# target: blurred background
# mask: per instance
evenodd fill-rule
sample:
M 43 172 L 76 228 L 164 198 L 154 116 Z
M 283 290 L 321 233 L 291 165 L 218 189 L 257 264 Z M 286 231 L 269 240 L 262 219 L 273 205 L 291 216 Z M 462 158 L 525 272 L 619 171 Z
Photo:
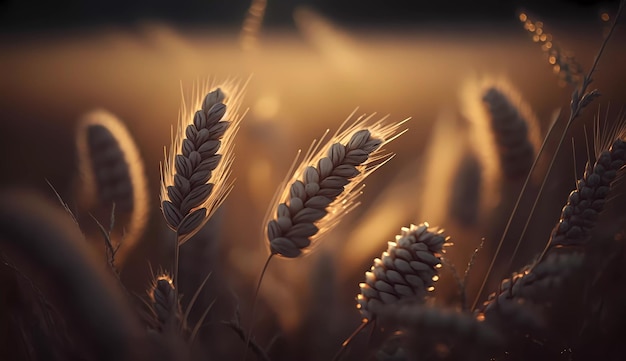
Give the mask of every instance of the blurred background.
M 441 155 L 441 169 L 456 166 L 445 162 L 447 152 L 461 141 L 462 132 L 453 132 L 429 154 L 437 123 L 465 124 L 467 102 L 480 103 L 481 95 L 465 91 L 485 77 L 506 79 L 533 109 L 543 134 L 557 109 L 567 113 L 572 88 L 560 83 L 547 53 L 528 34 L 519 18 L 522 12 L 542 23 L 558 45 L 575 56 L 585 70 L 589 68 L 616 9 L 618 1 L 445 1 L 419 2 L 404 0 L 377 1 L 361 0 L 260 1 L 250 10 L 251 2 L 227 0 L 77 1 L 1 0 L 0 5 L 0 187 L 27 187 L 55 198 L 45 181 L 49 180 L 71 206 L 74 202 L 77 174 L 75 135 L 78 118 L 92 109 L 103 108 L 118 116 L 128 127 L 143 157 L 151 202 L 149 228 L 124 266 L 121 277 L 130 289 L 142 293 L 151 278 L 149 265 L 168 267 L 172 254 L 167 230 L 159 210 L 159 165 L 163 158 L 163 146 L 169 146 L 172 126 L 177 122 L 182 96 L 188 97 L 195 82 L 209 78 L 216 83 L 230 79 L 249 80 L 241 108 L 248 109 L 236 141 L 234 166 L 235 188 L 206 230 L 183 247 L 181 262 L 196 255 L 195 275 L 181 285 L 189 295 L 210 270 L 215 293 L 221 296 L 212 321 L 231 317 L 234 293 L 246 311 L 267 252 L 262 233 L 264 213 L 297 152 L 329 128 L 334 131 L 351 112 L 389 114 L 392 122 L 410 117 L 407 133 L 386 147 L 397 156 L 367 180 L 361 206 L 324 239 L 320 252 L 298 261 L 273 260 L 261 292 L 262 305 L 258 325 L 260 342 L 268 343 L 279 331 L 302 341 L 316 298 L 315 277 L 332 277 L 333 311 L 341 316 L 320 328 L 336 327 L 336 333 L 323 340 L 322 355 L 330 355 L 361 319 L 353 303 L 364 272 L 404 225 L 426 221 L 451 230 L 455 244 L 450 256 L 462 270 L 473 249 L 486 237 L 486 252 L 479 257 L 472 289 L 475 294 L 489 260 L 503 220 L 485 213 L 478 224 L 468 228 L 447 220 L 445 213 L 450 171 L 438 171 L 427 164 Z M 584 147 L 573 160 L 569 141 L 541 205 L 538 220 L 534 222 L 519 265 L 526 263 L 544 245 L 570 190 L 574 187 L 573 165 L 584 166 Z M 626 27 L 619 25 L 601 61 L 593 84 L 604 94 L 580 119 L 590 125 L 597 108 L 619 111 L 626 99 Z M 440 281 L 443 295 L 455 293 L 450 275 Z M 321 261 L 327 263 L 326 273 L 319 275 Z M 578 126 L 576 143 L 585 144 Z

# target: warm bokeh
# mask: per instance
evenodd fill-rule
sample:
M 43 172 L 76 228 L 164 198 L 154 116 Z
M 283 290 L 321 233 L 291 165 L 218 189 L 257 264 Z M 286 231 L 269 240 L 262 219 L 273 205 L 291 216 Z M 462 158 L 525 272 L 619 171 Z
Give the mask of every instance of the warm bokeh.
M 273 196 L 300 148 L 304 150 L 329 127 L 332 133 L 357 106 L 357 114 L 376 112 L 394 122 L 410 117 L 405 134 L 385 147 L 397 155 L 367 179 L 359 208 L 347 215 L 337 228 L 326 235 L 317 251 L 300 260 L 273 259 L 262 285 L 255 329 L 261 342 L 266 344 L 278 333 L 295 342 L 289 346 L 279 340 L 280 348 L 298 348 L 303 337 L 325 345 L 317 351 L 326 358 L 360 322 L 354 299 L 365 272 L 403 226 L 424 221 L 448 229 L 455 245 L 447 251 L 461 273 L 473 250 L 485 236 L 485 254 L 480 254 L 468 289 L 471 303 L 500 235 L 490 225 L 501 227 L 510 212 L 510 204 L 500 212 L 487 213 L 470 228 L 449 219 L 446 212 L 454 169 L 469 141 L 466 132 L 467 84 L 487 78 L 505 78 L 534 110 L 543 135 L 556 109 L 567 115 L 572 88 L 561 86 L 546 52 L 529 35 L 514 13 L 509 20 L 452 25 L 355 27 L 333 22 L 310 8 L 297 8 L 294 15 L 295 28 L 262 28 L 253 43 L 242 43 L 238 27 L 180 26 L 148 20 L 128 26 L 107 26 L 41 33 L 0 35 L 0 187 L 33 187 L 54 197 L 46 178 L 71 207 L 75 204 L 77 167 L 75 132 L 81 115 L 96 108 L 103 108 L 120 118 L 134 137 L 144 161 L 152 209 L 147 233 L 125 263 L 122 278 L 131 290 L 143 295 L 151 279 L 150 269 L 170 268 L 174 236 L 167 228 L 158 208 L 160 165 L 176 124 L 182 96 L 189 96 L 196 80 L 218 82 L 235 78 L 248 83 L 241 109 L 248 109 L 236 139 L 233 173 L 235 188 L 204 231 L 182 247 L 181 267 L 193 257 L 195 277 L 182 284 L 190 294 L 210 271 L 214 271 L 210 283 L 223 286 L 210 322 L 230 319 L 235 294 L 247 322 L 257 279 L 268 253 L 262 222 Z M 582 124 L 591 124 L 598 107 L 616 112 L 626 100 L 626 66 L 626 28 L 617 29 L 600 62 L 593 85 L 604 95 L 587 109 L 572 130 L 578 147 L 573 161 L 571 141 L 567 140 L 519 255 L 529 257 L 541 250 L 574 183 L 573 164 L 580 171 L 586 156 Z M 598 49 L 606 19 L 590 14 L 591 22 L 581 25 L 565 22 L 546 26 L 562 48 L 572 50 L 584 69 L 588 69 Z M 320 326 L 311 315 L 329 295 L 319 296 L 326 276 L 333 277 L 332 322 Z M 454 302 L 454 279 L 444 270 L 439 285 L 443 302 Z M 309 335 L 311 325 L 335 332 L 321 341 Z M 244 347 L 231 339 L 237 353 Z M 531 259 L 516 259 L 518 267 Z M 477 105 L 483 95 L 474 94 Z M 205 235 L 215 229 L 218 235 Z M 497 278 L 509 276 L 502 271 Z

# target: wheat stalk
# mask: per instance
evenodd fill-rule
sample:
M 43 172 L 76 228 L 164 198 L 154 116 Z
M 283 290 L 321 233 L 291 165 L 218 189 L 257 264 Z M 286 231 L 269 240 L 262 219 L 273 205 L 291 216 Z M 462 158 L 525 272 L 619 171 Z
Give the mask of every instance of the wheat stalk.
M 617 177 L 622 174 L 626 160 L 626 143 L 620 138 L 624 136 L 623 118 L 611 129 L 601 133 L 599 122 L 596 122 L 595 144 L 596 162 L 592 165 L 588 164 L 584 175 L 577 183 L 576 189 L 571 192 L 561 214 L 560 220 L 552 231 L 548 248 L 536 262 L 517 273 L 511 278 L 503 281 L 498 292 L 490 295 L 488 300 L 482 306 L 479 317 L 484 317 L 490 322 L 506 326 L 501 329 L 511 328 L 536 334 L 546 325 L 523 305 L 533 304 L 546 308 L 557 299 L 568 282 L 585 283 L 573 277 L 581 272 L 585 263 L 590 263 L 587 259 L 591 237 L 591 232 L 594 228 L 608 198 L 612 196 L 611 187 Z M 612 145 L 607 149 L 609 139 L 614 139 Z
M 346 122 L 324 147 L 317 149 L 322 141 L 311 147 L 298 168 L 288 180 L 281 187 L 266 218 L 266 233 L 271 255 L 278 255 L 288 258 L 295 258 L 312 249 L 317 239 L 338 224 L 342 215 L 348 212 L 357 205 L 356 199 L 360 195 L 359 186 L 363 180 L 393 156 L 392 154 L 384 154 L 382 147 L 403 133 L 399 127 L 409 119 L 397 123 L 385 124 L 386 117 L 370 125 L 373 115 L 358 118 L 354 123 L 343 130 Z
M 590 103 L 600 95 L 597 89 L 588 90 L 593 80 L 593 76 L 597 68 L 600 59 L 617 25 L 617 22 L 623 10 L 626 1 L 621 1 L 612 24 L 601 45 L 594 59 L 594 61 L 589 71 L 583 78 L 580 86 L 575 88 L 571 97 L 570 112 L 557 143 L 556 150 L 560 149 L 564 139 L 569 129 L 573 122 Z M 508 220 L 487 272 L 480 287 L 472 307 L 475 308 L 485 286 L 499 252 L 508 233 L 509 228 L 516 213 L 522 197 L 524 195 L 532 173 L 536 165 L 540 155 L 554 128 L 555 127 L 551 127 L 546 136 L 538 155 L 535 159 L 518 197 L 515 207 Z M 532 218 L 533 214 L 547 181 L 550 171 L 555 163 L 557 152 L 552 155 L 548 168 L 548 172 L 544 176 L 523 229 L 518 239 L 513 254 L 510 258 L 511 262 L 513 260 Z M 545 247 L 540 258 L 547 252 L 550 247 L 550 242 L 548 242 Z
M 143 233 L 147 222 L 149 211 L 148 189 L 142 160 L 136 145 L 131 135 L 122 122 L 113 114 L 104 110 L 95 110 L 82 115 L 77 130 L 76 141 L 78 153 L 78 160 L 82 183 L 81 195 L 82 201 L 88 210 L 109 216 L 114 208 L 116 223 L 124 225 L 124 231 L 115 234 L 113 238 L 121 238 L 116 246 L 124 245 L 117 254 L 117 262 L 122 263 Z
M 226 84 L 225 87 L 232 87 L 231 93 L 228 97 L 219 87 L 207 93 L 208 85 L 196 87 L 192 95 L 193 103 L 188 109 L 183 102 L 177 133 L 166 155 L 161 174 L 161 206 L 163 215 L 169 227 L 176 232 L 178 245 L 182 245 L 194 235 L 207 221 L 224 200 L 232 188 L 232 181 L 229 181 L 230 169 L 233 159 L 233 139 L 238 129 L 241 118 L 238 112 L 242 94 L 241 89 L 233 84 Z M 207 94 L 202 99 L 201 94 Z
M 343 123 L 325 145 L 321 146 L 328 130 L 320 140 L 312 144 L 298 167 L 294 170 L 298 157 L 294 162 L 286 178 L 279 188 L 265 217 L 265 233 L 268 241 L 270 253 L 260 274 L 253 301 L 252 320 L 247 339 L 246 352 L 252 334 L 256 301 L 263 277 L 273 256 L 278 255 L 287 258 L 297 258 L 306 252 L 310 252 L 319 238 L 339 223 L 341 217 L 359 204 L 355 201 L 360 194 L 359 186 L 364 179 L 394 156 L 391 154 L 385 154 L 382 147 L 395 139 L 406 131 L 399 129 L 408 119 L 398 122 L 386 124 L 387 116 L 375 122 L 371 121 L 374 115 L 358 117 L 352 124 L 347 125 L 354 111 Z

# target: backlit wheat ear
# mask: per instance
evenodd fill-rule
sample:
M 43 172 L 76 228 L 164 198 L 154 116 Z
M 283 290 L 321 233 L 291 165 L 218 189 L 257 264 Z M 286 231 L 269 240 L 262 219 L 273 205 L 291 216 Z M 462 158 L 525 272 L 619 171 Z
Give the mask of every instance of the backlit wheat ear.
M 273 203 L 278 205 L 273 207 L 266 217 L 266 233 L 271 253 L 288 258 L 294 258 L 311 249 L 315 240 L 338 223 L 341 216 L 357 205 L 356 200 L 360 192 L 358 187 L 367 176 L 391 158 L 392 154 L 384 154 L 382 147 L 404 132 L 399 128 L 407 120 L 397 123 L 385 124 L 386 117 L 371 124 L 372 115 L 358 119 L 343 131 L 344 124 L 325 146 L 319 148 L 321 141 L 310 149 L 299 167 L 281 189 L 282 191 Z
M 183 244 L 201 228 L 224 200 L 232 188 L 232 183 L 229 179 L 231 166 L 233 159 L 233 139 L 238 129 L 241 118 L 238 113 L 242 93 L 238 86 L 233 86 L 228 97 L 220 87 L 208 92 L 208 85 L 195 88 L 192 96 L 194 100 L 190 108 L 182 107 L 178 129 L 162 167 L 161 188 L 161 204 L 164 217 L 170 228 L 177 232 L 179 246 Z
M 611 185 L 619 174 L 623 173 L 626 162 L 626 142 L 618 137 L 609 149 L 601 152 L 597 155 L 597 159 L 593 167 L 588 166 L 583 177 L 577 183 L 576 189 L 570 193 L 567 203 L 563 208 L 559 222 L 552 232 L 549 248 L 561 245 L 580 245 L 586 243 L 591 230 L 595 225 L 599 215 L 603 209 L 611 190 Z
M 181 307 L 177 295 L 177 291 L 170 276 L 165 273 L 156 277 L 151 287 L 148 291 L 151 303 L 152 309 L 162 332 L 171 331 L 179 331 L 183 326 L 183 316 Z
M 529 172 L 540 144 L 538 130 L 538 123 L 535 116 L 531 113 L 530 108 L 512 90 L 496 86 L 487 88 L 483 94 L 482 100 L 485 106 L 497 152 L 499 156 L 503 175 L 508 178 L 524 178 Z
M 441 256 L 444 246 L 449 239 L 440 229 L 430 228 L 426 222 L 418 226 L 412 225 L 408 228 L 402 228 L 400 235 L 396 236 L 395 242 L 388 242 L 388 250 L 382 254 L 380 259 L 376 258 L 370 271 L 366 272 L 366 282 L 360 284 L 361 293 L 357 297 L 358 306 L 365 323 L 374 320 L 380 310 L 386 305 L 394 304 L 400 300 L 411 299 L 423 303 L 428 293 L 434 290 L 434 283 L 439 279 L 438 270 L 441 266 Z
M 116 234 L 114 238 L 121 238 L 120 243 L 124 245 L 117 254 L 116 260 L 121 263 L 143 232 L 147 221 L 149 205 L 147 183 L 145 176 L 143 163 L 134 141 L 123 123 L 112 114 L 103 110 L 95 110 L 86 114 L 81 118 L 77 131 L 77 143 L 79 167 L 82 178 L 82 201 L 89 212 L 96 212 L 108 218 L 114 204 L 115 210 L 114 216 L 116 224 L 120 224 L 124 229 L 123 234 Z

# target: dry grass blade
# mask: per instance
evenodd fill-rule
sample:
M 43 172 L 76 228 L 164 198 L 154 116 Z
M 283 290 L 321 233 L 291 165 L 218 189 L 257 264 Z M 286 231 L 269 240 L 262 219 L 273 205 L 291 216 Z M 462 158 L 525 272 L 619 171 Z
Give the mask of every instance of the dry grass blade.
M 265 351 L 261 346 L 257 344 L 255 340 L 251 339 L 246 339 L 245 332 L 241 327 L 239 321 L 237 319 L 226 322 L 224 320 L 222 323 L 230 328 L 240 337 L 242 341 L 247 342 L 249 346 L 257 356 L 260 360 L 267 361 L 271 361 L 271 360 Z
M 216 301 L 217 300 L 213 300 L 206 308 L 202 315 L 200 317 L 193 329 L 190 336 L 190 344 L 192 344 L 196 338 L 200 330 L 200 329 L 203 325 L 205 320 Z
M 386 117 L 372 124 L 370 116 L 359 118 L 351 125 L 344 129 L 345 123 L 326 145 L 320 148 L 321 141 L 311 148 L 298 168 L 284 183 L 266 218 L 266 233 L 271 254 L 289 258 L 295 258 L 310 250 L 317 239 L 339 222 L 341 216 L 357 205 L 356 199 L 360 193 L 358 187 L 364 179 L 393 156 L 382 152 L 382 147 L 403 133 L 399 128 L 407 120 L 397 123 L 385 124 Z
M 229 179 L 231 166 L 233 159 L 233 141 L 241 119 L 238 113 L 242 92 L 234 83 L 223 85 L 231 92 L 228 96 L 220 87 L 208 92 L 208 85 L 196 88 L 192 94 L 193 102 L 190 108 L 186 108 L 184 102 L 177 131 L 162 168 L 161 181 L 161 204 L 164 217 L 169 227 L 177 232 L 178 244 L 182 245 L 204 225 L 223 201 L 233 186 Z
M 187 324 L 189 319 L 189 315 L 192 309 L 200 294 L 204 288 L 207 282 L 211 276 L 210 272 L 204 279 L 192 297 L 187 306 L 184 313 L 183 318 L 184 323 Z
M 115 243 L 124 244 L 118 256 L 118 262 L 122 263 L 141 235 L 146 225 L 149 209 L 149 200 L 143 163 L 136 145 L 130 134 L 122 122 L 109 112 L 102 110 L 96 110 L 85 114 L 81 119 L 77 131 L 77 145 L 80 171 L 82 180 L 81 202 L 89 212 L 98 215 L 102 214 L 109 215 L 114 203 L 117 210 L 116 216 L 119 224 L 123 226 L 125 232 L 117 232 L 112 238 L 123 239 Z
M 115 261 L 115 257 L 119 249 L 120 245 L 114 246 L 111 237 L 111 229 L 107 230 L 93 215 L 91 215 L 92 219 L 96 224 L 104 240 L 107 257 L 107 261 L 109 266 L 114 273 L 119 278 L 119 271 L 116 266 Z M 113 215 L 114 208 L 113 206 L 112 213 Z
M 77 225 L 79 224 L 77 219 L 74 213 L 69 207 L 68 205 L 63 199 L 56 189 L 50 182 L 47 178 L 46 182 L 55 194 L 59 202 L 71 218 L 73 222 Z

